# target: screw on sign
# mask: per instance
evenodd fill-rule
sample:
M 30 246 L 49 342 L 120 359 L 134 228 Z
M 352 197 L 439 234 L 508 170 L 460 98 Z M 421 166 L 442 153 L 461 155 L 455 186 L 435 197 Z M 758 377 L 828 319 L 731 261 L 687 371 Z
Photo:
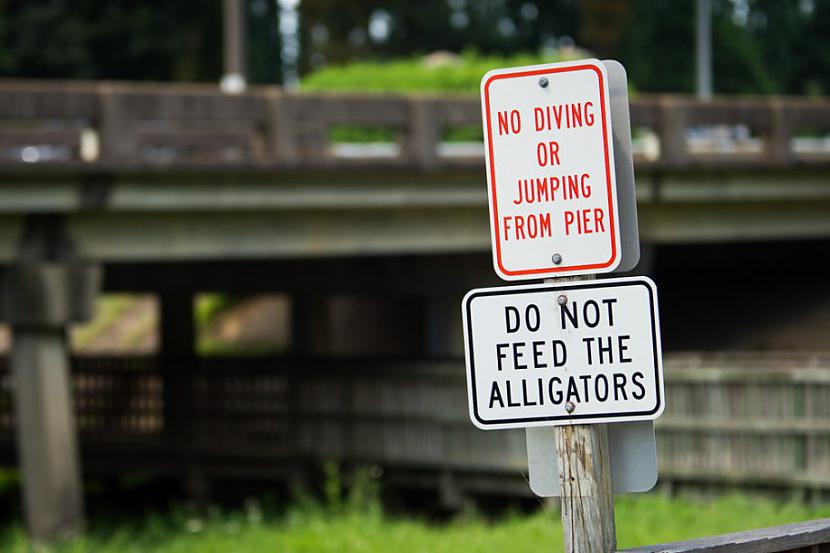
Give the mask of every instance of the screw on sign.
M 621 258 L 610 106 L 606 68 L 597 59 L 574 62 L 490 71 L 482 80 L 482 107 L 495 271 L 504 279 L 512 280 L 610 272 L 619 265 Z

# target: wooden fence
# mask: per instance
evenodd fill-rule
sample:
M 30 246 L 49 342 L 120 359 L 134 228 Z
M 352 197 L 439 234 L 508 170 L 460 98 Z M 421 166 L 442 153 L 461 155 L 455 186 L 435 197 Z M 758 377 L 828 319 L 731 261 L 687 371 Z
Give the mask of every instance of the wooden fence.
M 119 358 L 80 357 L 73 360 L 76 406 L 85 467 L 91 471 L 115 472 L 129 468 L 180 473 L 185 462 L 204 465 L 207 474 L 229 474 L 257 478 L 282 474 L 278 471 L 311 460 L 332 457 L 355 463 L 379 463 L 413 479 L 449 478 L 469 492 L 501 492 L 527 495 L 524 433 L 520 431 L 483 432 L 474 428 L 468 419 L 463 364 L 460 360 L 428 361 L 318 359 L 210 358 L 199 360 L 191 392 L 180 399 L 164 393 L 164 367 L 153 357 Z M 676 354 L 667 356 L 667 409 L 657 425 L 660 481 L 770 487 L 819 494 L 830 489 L 830 356 L 747 354 Z M 11 380 L 3 367 L 0 382 L 0 450 L 11 463 L 13 422 L 10 395 Z M 178 419 L 190 421 L 184 430 L 164 423 L 172 408 Z
M 321 168 L 358 166 L 415 168 L 433 170 L 458 167 L 482 171 L 480 143 L 463 147 L 450 143 L 455 130 L 470 134 L 481 130 L 480 105 L 473 96 L 450 96 L 288 93 L 277 87 L 254 87 L 242 94 L 228 95 L 209 85 L 168 85 L 139 83 L 18 81 L 0 81 L 0 169 L 15 171 L 54 166 L 90 171 L 137 168 L 190 168 L 219 166 L 230 168 Z M 640 169 L 684 169 L 698 167 L 787 167 L 830 162 L 830 102 L 820 99 L 769 97 L 720 97 L 706 103 L 688 96 L 639 95 L 631 103 L 632 128 L 636 139 L 646 144 L 635 158 Z M 358 128 L 382 137 L 387 144 L 356 148 L 359 156 L 335 141 L 333 133 L 342 128 Z

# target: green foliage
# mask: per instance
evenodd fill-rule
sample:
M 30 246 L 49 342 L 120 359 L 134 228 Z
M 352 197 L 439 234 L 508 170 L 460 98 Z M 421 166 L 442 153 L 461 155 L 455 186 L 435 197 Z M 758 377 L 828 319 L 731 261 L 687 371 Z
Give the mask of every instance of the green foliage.
M 135 302 L 135 298 L 129 294 L 107 294 L 98 297 L 95 303 L 95 315 L 92 320 L 84 324 L 75 326 L 72 330 L 72 342 L 74 348 L 83 348 L 118 320 Z
M 575 36 L 578 26 L 580 5 L 572 0 L 504 0 L 470 1 L 423 0 L 416 2 L 408 0 L 354 0 L 335 2 L 328 0 L 303 0 L 299 6 L 303 37 L 303 71 L 316 66 L 322 61 L 335 65 L 366 58 L 396 58 L 438 51 L 460 52 L 472 47 L 485 53 L 507 55 L 521 51 L 533 51 L 556 44 L 559 37 Z M 371 20 L 381 14 L 389 24 L 386 37 L 371 36 Z
M 101 0 L 46 0 L 0 1 L 0 77 L 155 80 L 162 81 L 218 81 L 222 72 L 222 3 L 217 1 L 195 3 L 179 0 L 144 0 L 140 2 L 116 2 Z M 279 41 L 276 2 L 261 2 L 255 11 L 253 2 L 248 2 L 249 80 L 253 82 L 277 82 L 279 77 Z
M 559 514 L 554 511 L 541 511 L 530 515 L 510 514 L 496 521 L 469 514 L 441 524 L 384 515 L 376 505 L 376 478 L 369 468 L 362 478 L 357 471 L 347 478 L 333 463 L 327 466 L 326 498 L 322 503 L 306 497 L 284 512 L 265 509 L 258 501 L 248 500 L 237 510 L 227 512 L 213 507 L 201 515 L 185 508 L 148 516 L 135 522 L 94 521 L 85 537 L 44 550 L 53 553 L 77 553 L 93 551 L 101 553 L 159 553 L 212 552 L 261 553 L 276 551 L 288 553 L 330 552 L 334 553 L 406 551 L 410 553 L 494 552 L 499 553 L 562 549 L 562 535 Z M 830 507 L 812 509 L 797 503 L 780 503 L 737 495 L 729 496 L 708 502 L 684 499 L 670 499 L 656 494 L 619 496 L 616 501 L 618 543 L 621 548 L 725 533 L 830 516 Z M 10 553 L 23 553 L 31 550 L 20 524 L 11 524 L 0 531 L 0 550 Z M 368 479 L 371 484 L 359 483 L 360 478 Z M 347 490 L 344 482 L 351 479 Z
M 310 92 L 338 92 L 401 93 L 414 92 L 455 94 L 459 93 L 474 94 L 478 92 L 482 76 L 492 68 L 556 62 L 565 59 L 561 54 L 518 54 L 510 56 L 488 56 L 469 51 L 461 55 L 432 65 L 423 56 L 384 61 L 364 61 L 338 66 L 330 66 L 310 74 L 302 80 L 302 90 Z M 395 129 L 383 127 L 351 125 L 335 125 L 330 131 L 330 139 L 336 143 L 365 143 L 372 142 L 391 143 L 398 140 L 398 133 Z M 442 138 L 446 142 L 479 142 L 483 139 L 480 124 L 446 129 Z
M 424 92 L 475 93 L 479 89 L 481 78 L 486 72 L 494 68 L 555 62 L 563 60 L 560 55 L 520 54 L 509 56 L 491 56 L 478 54 L 474 52 L 466 52 L 456 58 L 442 63 L 430 64 L 423 57 L 414 57 L 384 61 L 363 61 L 337 66 L 328 66 L 305 77 L 301 84 L 304 91 L 347 91 L 384 93 L 418 91 Z
M 397 141 L 398 137 L 398 133 L 393 129 L 384 127 L 353 125 L 334 125 L 329 132 L 329 137 L 332 142 L 337 143 L 393 143 Z
M 233 305 L 233 301 L 231 297 L 225 294 L 217 293 L 204 293 L 198 295 L 195 302 L 194 314 L 196 327 L 200 329 L 204 328 L 222 311 Z

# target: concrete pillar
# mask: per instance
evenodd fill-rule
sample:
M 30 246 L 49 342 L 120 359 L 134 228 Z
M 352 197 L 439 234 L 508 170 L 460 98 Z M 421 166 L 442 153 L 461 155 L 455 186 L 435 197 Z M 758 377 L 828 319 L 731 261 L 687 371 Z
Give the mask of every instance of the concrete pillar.
M 26 261 L 6 272 L 2 290 L 2 306 L 5 317 L 11 325 L 13 334 L 11 361 L 15 385 L 14 390 L 18 456 L 23 486 L 24 511 L 31 538 L 37 542 L 46 542 L 71 536 L 79 532 L 83 526 L 83 506 L 81 476 L 65 327 L 68 322 L 86 319 L 92 311 L 93 301 L 100 284 L 100 269 L 92 266 L 62 262 L 36 262 Z
M 328 295 L 316 294 L 297 294 L 291 298 L 291 352 L 296 355 L 304 355 L 311 356 L 328 354 L 329 350 L 331 332 L 330 323 L 331 319 L 329 309 L 330 299 Z

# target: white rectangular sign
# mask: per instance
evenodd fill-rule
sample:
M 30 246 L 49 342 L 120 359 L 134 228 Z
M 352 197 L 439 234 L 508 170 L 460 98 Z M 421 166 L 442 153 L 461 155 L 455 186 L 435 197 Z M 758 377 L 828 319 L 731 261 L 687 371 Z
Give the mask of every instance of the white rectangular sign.
M 600 61 L 591 59 L 571 62 L 503 69 L 488 72 L 482 79 L 481 92 L 493 253 L 495 270 L 504 280 L 516 280 L 613 271 L 620 264 L 621 252 L 607 68 Z
M 472 422 L 479 428 L 492 429 L 657 419 L 664 407 L 663 377 L 656 289 L 654 282 L 644 276 L 568 283 L 500 287 L 471 290 L 464 298 L 462 306 L 464 329 L 469 409 Z

